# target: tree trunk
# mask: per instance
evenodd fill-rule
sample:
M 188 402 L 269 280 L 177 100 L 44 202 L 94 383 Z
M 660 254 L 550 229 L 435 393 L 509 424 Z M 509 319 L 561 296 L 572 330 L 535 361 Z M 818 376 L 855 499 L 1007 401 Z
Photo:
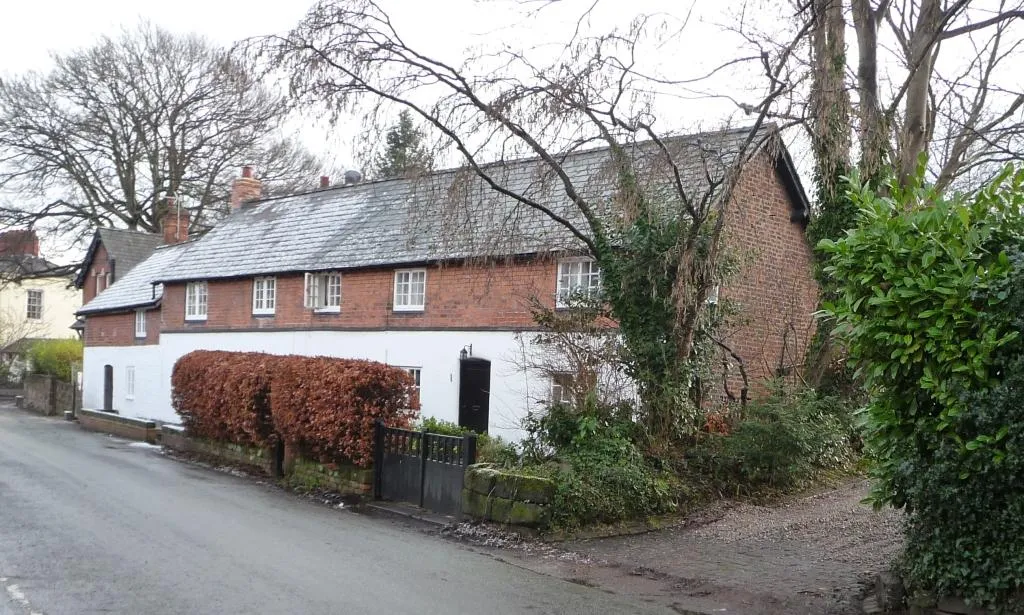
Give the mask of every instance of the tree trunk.
M 887 123 L 881 109 L 878 96 L 878 67 L 877 56 L 878 48 L 877 31 L 879 19 L 869 0 L 852 0 L 852 11 L 859 52 L 857 72 L 857 88 L 859 100 L 861 159 L 860 168 L 864 177 L 870 179 L 877 178 L 886 162 L 890 149 L 887 133 Z
M 922 0 L 920 12 L 910 43 L 910 56 L 908 60 L 910 67 L 905 103 L 904 125 L 900 141 L 899 164 L 900 180 L 904 183 L 915 174 L 919 156 L 926 151 L 929 139 L 929 87 L 931 80 L 935 49 L 938 43 L 943 14 L 939 0 Z

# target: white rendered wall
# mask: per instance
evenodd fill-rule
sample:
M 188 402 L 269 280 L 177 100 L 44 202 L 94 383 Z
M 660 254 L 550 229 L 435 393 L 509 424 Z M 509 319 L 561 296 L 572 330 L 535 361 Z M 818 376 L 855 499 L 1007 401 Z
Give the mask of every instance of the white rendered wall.
M 100 409 L 103 405 L 104 366 L 110 364 L 113 368 L 113 408 L 123 415 L 177 422 L 178 417 L 170 408 L 169 396 L 166 403 L 155 403 L 163 387 L 164 369 L 161 348 L 156 345 L 135 345 L 131 346 L 93 346 L 84 348 L 83 371 L 83 408 Z M 130 397 L 126 388 L 126 371 L 129 366 L 135 367 L 135 394 Z M 168 368 L 166 378 L 170 377 Z
M 318 355 L 375 360 L 396 366 L 421 368 L 421 396 L 422 414 L 454 422 L 458 421 L 459 352 L 471 344 L 473 357 L 491 360 L 490 433 L 518 442 L 523 436 L 520 425 L 534 399 L 547 395 L 549 384 L 545 378 L 530 374 L 520 368 L 523 349 L 516 334 L 511 332 L 449 331 L 391 331 L 359 332 L 313 331 L 267 332 L 191 333 L 161 334 L 159 346 L 89 347 L 85 352 L 84 401 L 87 407 L 102 407 L 103 365 L 110 364 L 114 367 L 115 408 L 129 415 L 167 421 L 178 420 L 170 404 L 170 378 L 174 363 L 183 355 L 197 349 L 268 352 L 274 354 Z M 136 365 L 136 393 L 134 401 L 124 399 L 124 367 Z

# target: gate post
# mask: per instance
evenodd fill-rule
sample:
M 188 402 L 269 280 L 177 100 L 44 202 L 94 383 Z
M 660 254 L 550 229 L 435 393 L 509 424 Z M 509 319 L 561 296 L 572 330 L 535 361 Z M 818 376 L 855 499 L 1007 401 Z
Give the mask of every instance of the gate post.
M 462 448 L 463 452 L 463 462 L 462 464 L 465 469 L 474 464 L 476 460 L 477 433 L 471 432 L 463 436 L 463 444 Z
M 374 499 L 379 500 L 382 498 L 382 481 L 384 452 L 384 431 L 385 427 L 382 419 L 376 419 L 374 426 Z
M 425 488 L 426 474 L 428 455 L 428 438 L 430 434 L 425 430 L 420 432 L 421 436 L 420 447 L 420 469 L 419 492 L 419 507 L 423 508 L 425 499 Z

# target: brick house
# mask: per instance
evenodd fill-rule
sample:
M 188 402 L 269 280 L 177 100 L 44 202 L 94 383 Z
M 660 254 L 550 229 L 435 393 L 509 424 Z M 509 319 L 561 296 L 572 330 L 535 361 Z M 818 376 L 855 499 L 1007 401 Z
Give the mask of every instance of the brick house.
M 578 240 L 551 219 L 501 196 L 465 170 L 442 171 L 423 177 L 356 183 L 282 197 L 260 199 L 260 184 L 247 167 L 232 189 L 232 213 L 199 240 L 181 243 L 176 221 L 164 228 L 176 237 L 80 310 L 85 319 L 85 406 L 101 406 L 106 365 L 113 376 L 114 408 L 157 420 L 176 420 L 170 404 L 170 373 L 176 359 L 195 348 L 323 355 L 371 359 L 409 369 L 418 379 L 423 413 L 519 439 L 519 423 L 533 404 L 552 395 L 552 381 L 523 368 L 519 357 L 530 351 L 527 332 L 535 330 L 529 304 L 533 297 L 552 307 L 567 290 L 591 288 L 599 283 L 599 268 L 581 255 Z M 763 380 L 800 363 L 812 330 L 816 296 L 810 250 L 802 233 L 808 217 L 808 203 L 782 142 L 770 128 L 767 141 L 743 169 L 726 224 L 728 239 L 740 255 L 740 271 L 720 293 L 741 306 L 740 324 L 729 333 L 730 344 L 742 357 L 753 380 Z M 560 192 L 557 178 L 537 159 L 490 165 L 486 171 L 501 184 L 528 195 L 571 221 L 579 217 Z M 722 131 L 671 140 L 692 168 L 682 169 L 684 180 L 698 191 L 708 175 L 726 168 L 747 131 Z M 567 154 L 562 165 L 591 198 L 610 196 L 614 179 L 607 148 Z M 641 180 L 655 181 L 666 173 L 657 151 L 648 144 L 632 151 Z

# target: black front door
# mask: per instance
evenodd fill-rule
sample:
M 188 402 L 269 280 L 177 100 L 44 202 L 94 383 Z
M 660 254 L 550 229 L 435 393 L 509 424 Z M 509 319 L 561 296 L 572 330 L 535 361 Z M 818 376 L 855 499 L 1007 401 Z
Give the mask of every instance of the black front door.
M 489 422 L 490 362 L 484 359 L 469 357 L 460 361 L 459 425 L 470 429 L 478 433 L 487 433 Z

